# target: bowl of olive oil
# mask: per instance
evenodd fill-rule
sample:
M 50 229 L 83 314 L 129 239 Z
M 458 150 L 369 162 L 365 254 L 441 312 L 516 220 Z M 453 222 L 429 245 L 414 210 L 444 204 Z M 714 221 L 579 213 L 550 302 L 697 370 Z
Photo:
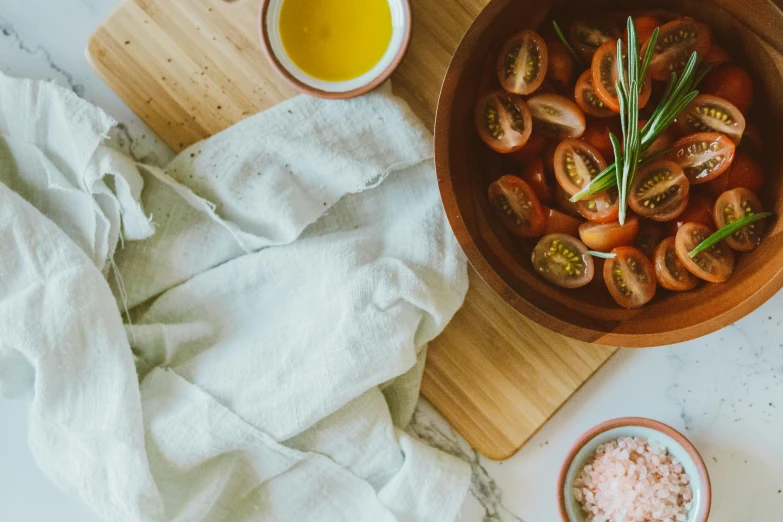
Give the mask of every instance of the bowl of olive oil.
M 323 98 L 342 99 L 358 96 L 372 90 L 389 77 L 401 60 L 407 48 L 411 31 L 411 12 L 408 0 L 261 0 L 259 25 L 262 47 L 274 68 L 287 80 L 301 91 Z

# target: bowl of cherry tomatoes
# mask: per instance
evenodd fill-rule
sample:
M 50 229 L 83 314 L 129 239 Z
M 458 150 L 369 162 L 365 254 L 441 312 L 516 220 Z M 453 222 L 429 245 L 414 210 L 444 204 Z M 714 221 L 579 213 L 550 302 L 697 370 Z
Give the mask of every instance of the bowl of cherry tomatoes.
M 494 290 L 522 314 L 555 331 L 583 341 L 616 346 L 641 347 L 672 344 L 714 332 L 751 312 L 783 287 L 783 184 L 783 149 L 777 145 L 783 136 L 783 33 L 783 12 L 763 1 L 593 2 L 586 5 L 550 0 L 491 0 L 466 33 L 449 66 L 440 95 L 435 128 L 435 159 L 443 204 L 456 236 L 473 267 Z

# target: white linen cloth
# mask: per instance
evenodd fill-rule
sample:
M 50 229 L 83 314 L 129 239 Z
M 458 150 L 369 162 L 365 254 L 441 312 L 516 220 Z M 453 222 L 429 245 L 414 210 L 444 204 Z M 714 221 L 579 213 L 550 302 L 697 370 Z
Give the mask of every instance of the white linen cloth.
M 183 152 L 165 169 L 139 165 L 102 144 L 114 121 L 100 110 L 55 85 L 0 77 L 0 395 L 11 396 L 34 390 L 28 425 L 30 448 L 43 471 L 62 488 L 79 495 L 107 521 L 452 522 L 469 484 L 468 466 L 417 441 L 401 430 L 409 420 L 418 394 L 426 344 L 442 330 L 461 304 L 467 289 L 466 264 L 448 226 L 439 200 L 431 155 L 431 136 L 387 87 L 353 101 L 338 102 L 299 97 L 249 119 Z M 122 323 L 126 306 L 133 321 Z

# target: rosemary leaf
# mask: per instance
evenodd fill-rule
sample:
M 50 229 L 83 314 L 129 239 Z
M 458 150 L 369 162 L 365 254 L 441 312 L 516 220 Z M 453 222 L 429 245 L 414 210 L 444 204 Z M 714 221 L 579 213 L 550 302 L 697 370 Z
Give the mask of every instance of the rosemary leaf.
M 586 252 L 591 256 L 598 258 L 607 259 L 612 259 L 616 258 L 616 254 L 614 253 L 608 253 L 589 250 Z
M 690 258 L 694 258 L 699 254 L 711 248 L 729 236 L 748 225 L 765 218 L 774 215 L 770 212 L 762 212 L 748 215 L 734 222 L 724 226 L 704 240 L 688 254 Z
M 554 20 L 553 21 L 554 29 L 558 37 L 570 53 L 574 59 L 577 65 L 581 69 L 585 69 L 585 65 L 580 56 L 576 52 L 564 35 L 558 23 Z

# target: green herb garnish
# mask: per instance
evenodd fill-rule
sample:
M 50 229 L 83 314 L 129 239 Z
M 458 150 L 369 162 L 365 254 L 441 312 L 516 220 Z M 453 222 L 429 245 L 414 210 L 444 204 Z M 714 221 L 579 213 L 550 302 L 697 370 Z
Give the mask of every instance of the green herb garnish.
M 629 43 L 627 65 L 622 59 L 617 59 L 619 78 L 617 90 L 621 106 L 621 119 L 624 149 L 620 147 L 619 139 L 610 137 L 615 151 L 615 163 L 609 166 L 580 191 L 570 198 L 573 203 L 601 192 L 618 185 L 620 193 L 621 224 L 625 218 L 628 190 L 638 167 L 654 157 L 646 157 L 646 151 L 674 121 L 677 117 L 693 100 L 698 94 L 695 88 L 709 71 L 709 67 L 699 66 L 699 58 L 697 52 L 691 55 L 681 76 L 673 73 L 661 101 L 646 124 L 638 133 L 638 95 L 643 85 L 659 32 L 657 27 L 653 34 L 644 57 L 640 59 L 635 27 L 630 16 L 628 20 Z M 618 57 L 622 47 L 621 41 L 618 41 Z
M 589 250 L 587 251 L 588 255 L 598 258 L 607 259 L 612 259 L 616 258 L 616 254 L 614 253 L 608 253 Z
M 564 35 L 564 34 L 558 24 L 554 19 L 553 22 L 553 26 L 556 33 L 558 37 L 573 57 L 576 63 L 580 69 L 585 69 L 586 67 L 580 56 L 576 52 Z
M 713 247 L 721 241 L 748 225 L 765 218 L 774 215 L 770 212 L 762 212 L 750 214 L 732 223 L 726 225 L 722 227 L 703 241 L 688 254 L 690 258 L 694 258 L 699 254 Z

